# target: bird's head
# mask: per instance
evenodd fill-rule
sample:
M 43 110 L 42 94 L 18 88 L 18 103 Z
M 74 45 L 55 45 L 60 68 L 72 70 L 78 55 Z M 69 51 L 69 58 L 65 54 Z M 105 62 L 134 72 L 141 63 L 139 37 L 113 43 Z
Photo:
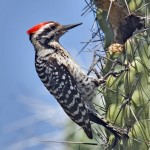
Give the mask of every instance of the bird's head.
M 54 41 L 58 42 L 60 37 L 66 32 L 71 29 L 82 24 L 82 23 L 67 25 L 62 25 L 58 23 L 51 21 L 46 21 L 48 22 L 43 22 L 34 26 L 27 31 L 27 33 L 30 37 L 30 39 L 33 45 L 35 46 L 35 44 L 39 44 L 41 45 L 48 46 L 49 43 Z

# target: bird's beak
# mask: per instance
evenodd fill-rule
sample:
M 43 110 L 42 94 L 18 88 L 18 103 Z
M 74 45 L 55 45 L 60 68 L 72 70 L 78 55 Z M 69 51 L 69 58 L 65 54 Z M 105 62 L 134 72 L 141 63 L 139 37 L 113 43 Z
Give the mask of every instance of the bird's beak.
M 65 25 L 63 26 L 62 31 L 67 31 L 78 26 L 82 24 L 83 23 L 79 23 L 77 24 Z

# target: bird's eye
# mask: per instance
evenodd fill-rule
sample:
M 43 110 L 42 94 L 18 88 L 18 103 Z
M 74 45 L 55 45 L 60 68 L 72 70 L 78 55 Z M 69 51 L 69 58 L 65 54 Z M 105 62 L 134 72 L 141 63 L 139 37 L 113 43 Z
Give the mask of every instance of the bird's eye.
M 56 27 L 54 25 L 50 27 L 52 28 L 50 29 L 55 30 Z

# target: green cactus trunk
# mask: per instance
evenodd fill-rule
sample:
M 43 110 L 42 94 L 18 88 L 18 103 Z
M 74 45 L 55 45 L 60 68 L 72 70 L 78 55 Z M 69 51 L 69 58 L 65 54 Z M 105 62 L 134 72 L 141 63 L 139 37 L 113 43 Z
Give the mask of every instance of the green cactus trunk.
M 123 138 L 115 147 L 115 149 L 121 150 L 119 149 L 125 150 L 129 149 L 134 150 L 142 150 L 140 149 L 146 150 L 150 149 L 150 29 L 144 32 L 138 33 L 132 37 L 125 43 L 125 47 L 124 52 L 120 53 L 107 53 L 107 58 L 105 68 L 102 70 L 104 75 L 109 71 L 112 65 L 112 61 L 110 59 L 114 61 L 116 59 L 122 62 L 126 67 L 126 71 L 123 71 L 120 75 L 116 77 L 110 76 L 107 80 L 106 88 L 101 89 L 102 93 L 103 93 L 106 104 L 106 112 L 107 112 L 106 116 L 107 120 L 111 121 L 113 124 L 128 130 L 129 138 Z M 110 45 L 110 41 L 112 41 L 112 36 L 108 37 L 111 33 L 110 31 L 110 27 L 105 25 L 106 23 L 106 12 L 98 8 L 97 17 L 101 28 L 105 34 L 105 49 Z M 149 1 L 140 1 L 139 0 L 137 4 L 134 0 L 128 1 L 129 8 L 133 11 L 145 4 Z M 144 13 L 150 14 L 150 5 L 141 9 L 140 10 Z M 117 64 L 113 71 L 119 71 L 125 67 Z M 109 139 L 109 143 L 111 146 L 112 142 L 111 138 L 113 136 L 106 131 L 107 135 Z M 120 2 L 124 3 L 124 0 L 120 0 Z
M 150 150 L 150 29 L 142 32 L 138 32 L 128 39 L 124 45 L 124 51 L 119 53 L 107 52 L 106 53 L 105 65 L 101 71 L 104 76 L 112 69 L 112 65 L 114 65 L 113 72 L 120 72 L 117 76 L 110 75 L 106 80 L 106 86 L 100 86 L 99 90 L 102 95 L 105 104 L 102 104 L 100 98 L 97 100 L 101 106 L 105 106 L 105 118 L 115 126 L 116 128 L 124 130 L 128 133 L 128 138 L 122 134 L 122 139 L 114 144 L 114 136 L 107 130 L 100 126 L 99 127 L 92 125 L 95 130 L 94 138 L 96 139 L 97 143 L 104 143 L 106 144 L 102 137 L 98 136 L 99 131 L 103 132 L 107 135 L 106 139 L 108 144 L 106 149 L 111 150 L 113 145 L 115 150 Z M 111 26 L 106 19 L 108 12 L 108 10 L 100 8 L 96 2 L 95 5 L 97 8 L 97 18 L 100 28 L 105 34 L 104 49 L 106 52 L 108 48 L 113 42 L 114 34 Z M 138 12 L 150 16 L 150 7 L 149 0 L 118 0 L 119 4 L 126 7 L 126 1 L 128 4 L 128 6 L 131 12 L 134 12 L 138 8 L 142 7 Z M 101 144 L 97 146 L 82 145 L 81 147 L 74 145 L 70 146 L 74 149 L 97 150 L 102 150 L 103 146 Z M 78 141 L 85 140 L 85 136 L 82 136 L 82 134 L 72 135 L 67 133 L 67 140 Z M 150 25 L 147 20 L 146 27 L 149 27 Z M 93 0 L 99 2 L 108 0 Z M 113 64 L 117 61 L 121 63 Z M 70 130 L 72 130 L 73 125 L 72 125 Z M 101 109 L 100 111 L 101 115 L 102 113 Z

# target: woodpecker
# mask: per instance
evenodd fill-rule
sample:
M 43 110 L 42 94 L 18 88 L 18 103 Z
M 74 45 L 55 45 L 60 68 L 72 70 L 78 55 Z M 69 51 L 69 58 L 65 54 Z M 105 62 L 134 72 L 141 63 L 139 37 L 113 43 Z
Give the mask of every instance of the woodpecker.
M 34 47 L 35 51 L 35 67 L 38 75 L 41 80 L 50 93 L 53 95 L 58 102 L 69 117 L 84 130 L 88 138 L 92 139 L 93 138 L 91 126 L 90 121 L 91 121 L 104 126 L 105 127 L 116 136 L 119 138 L 120 134 L 106 121 L 101 117 L 93 106 L 92 101 L 96 95 L 99 86 L 101 82 L 101 80 L 95 77 L 88 76 L 81 68 L 73 59 L 69 53 L 63 48 L 59 42 L 59 38 L 65 33 L 69 30 L 82 24 L 81 23 L 77 24 L 66 25 L 62 25 L 56 22 L 51 21 L 43 22 L 38 24 L 27 31 L 30 40 Z

